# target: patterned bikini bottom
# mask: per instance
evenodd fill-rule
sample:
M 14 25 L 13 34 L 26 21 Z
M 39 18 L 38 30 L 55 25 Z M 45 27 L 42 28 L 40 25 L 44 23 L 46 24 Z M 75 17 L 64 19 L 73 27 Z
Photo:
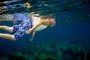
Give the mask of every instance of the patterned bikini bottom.
M 25 31 L 30 29 L 31 27 L 32 29 L 32 21 L 30 20 L 26 20 L 28 21 L 25 21 L 21 23 L 18 25 L 13 25 L 13 30 L 14 36 L 16 39 L 16 40 L 22 37 L 25 33 Z

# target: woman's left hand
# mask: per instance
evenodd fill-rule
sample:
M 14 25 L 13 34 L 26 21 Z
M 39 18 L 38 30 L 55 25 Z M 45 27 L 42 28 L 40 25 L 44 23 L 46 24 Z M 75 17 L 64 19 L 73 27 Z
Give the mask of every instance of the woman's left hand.
M 32 41 L 34 39 L 32 38 L 29 40 Z

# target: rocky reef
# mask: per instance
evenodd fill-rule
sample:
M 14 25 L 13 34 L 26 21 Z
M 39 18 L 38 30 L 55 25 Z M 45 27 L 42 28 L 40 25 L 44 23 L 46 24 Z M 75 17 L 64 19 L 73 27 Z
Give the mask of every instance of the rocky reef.
M 63 43 L 65 44 L 50 43 L 45 44 L 47 43 L 40 43 L 42 44 L 37 44 L 33 46 L 30 46 L 30 48 L 28 48 L 24 51 L 16 51 L 12 53 L 11 53 L 7 56 L 1 57 L 0 60 L 90 60 L 90 50 L 80 45 L 68 44 Z

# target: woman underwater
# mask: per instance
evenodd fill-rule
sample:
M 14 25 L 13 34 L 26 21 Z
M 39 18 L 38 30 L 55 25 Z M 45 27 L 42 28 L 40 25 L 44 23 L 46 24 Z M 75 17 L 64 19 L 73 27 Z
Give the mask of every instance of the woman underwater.
M 6 34 L 0 33 L 0 38 L 7 39 L 8 40 L 15 41 L 22 37 L 25 33 L 27 34 L 31 34 L 29 33 L 33 32 L 33 37 L 32 35 L 31 41 L 32 41 L 37 31 L 43 30 L 47 28 L 49 26 L 54 27 L 56 24 L 56 18 L 48 17 L 50 18 L 43 19 L 39 17 L 30 16 L 30 19 L 25 20 L 19 24 L 17 25 L 13 25 L 12 27 L 4 26 L 0 26 L 0 30 L 9 31 L 7 32 L 14 33 L 13 35 L 9 34 Z M 18 17 L 19 17 L 19 16 L 18 15 Z
M 19 39 L 20 38 L 26 33 L 27 34 L 31 34 L 29 33 L 33 32 L 33 35 L 31 39 L 32 41 L 37 31 L 43 30 L 47 28 L 49 26 L 54 27 L 56 24 L 56 18 L 48 17 L 50 18 L 44 19 L 43 19 L 39 17 L 31 16 L 28 14 L 14 13 L 16 14 L 11 15 L 7 15 L 5 16 L 10 16 L 5 19 L 3 14 L 3 16 L 1 16 L 0 20 L 4 20 L 2 19 L 9 20 L 7 19 L 12 20 L 22 20 L 22 22 L 21 23 L 17 25 L 13 25 L 12 27 L 4 26 L 0 26 L 0 30 L 9 31 L 7 32 L 14 33 L 13 35 L 9 34 L 6 34 L 0 33 L 0 38 L 4 38 L 5 39 L 14 41 Z M 11 1 L 7 1 L 3 2 L 3 4 L 7 4 L 7 6 L 0 7 L 3 8 L 0 10 L 6 9 L 4 10 L 9 11 L 13 9 L 18 9 L 22 7 L 29 8 L 30 8 L 30 4 L 27 2 L 24 4 L 20 4 L 8 5 L 13 2 L 17 2 L 20 0 L 13 0 Z M 1 14 L 3 12 L 2 10 Z M 21 7 L 16 7 L 19 6 Z

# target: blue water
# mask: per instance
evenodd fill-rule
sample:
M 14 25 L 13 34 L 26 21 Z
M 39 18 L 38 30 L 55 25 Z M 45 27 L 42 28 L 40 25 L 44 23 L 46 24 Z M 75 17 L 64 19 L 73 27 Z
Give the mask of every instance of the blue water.
M 31 38 L 32 34 L 32 33 L 28 35 L 25 34 L 23 37 L 16 41 L 11 41 L 0 38 L 0 55 L 1 57 L 6 56 L 8 56 L 14 53 L 21 52 L 22 54 L 26 54 L 31 58 L 32 56 L 32 59 L 30 60 L 41 60 L 39 59 L 43 60 L 45 59 L 50 60 L 51 56 L 55 57 L 52 59 L 55 60 L 54 58 L 57 58 L 57 60 L 60 60 L 61 56 L 63 55 L 63 56 L 62 60 L 63 60 L 64 57 L 65 59 L 66 60 L 72 60 L 73 58 L 77 58 L 74 60 L 79 60 L 79 59 L 84 60 L 86 60 L 84 59 L 89 60 L 90 58 L 87 57 L 90 57 L 89 52 L 90 54 L 89 48 L 90 50 L 90 3 L 89 5 L 90 1 L 89 0 L 83 1 L 85 0 L 80 1 L 82 0 L 74 0 L 74 2 L 71 2 L 71 0 L 62 0 L 55 3 L 52 1 L 51 2 L 47 1 L 49 6 L 49 4 L 52 4 L 56 6 L 58 7 L 52 7 L 53 10 L 54 8 L 54 13 L 57 18 L 57 26 L 53 27 L 54 28 L 49 27 L 45 30 L 38 32 L 37 33 L 33 41 L 32 42 L 28 40 Z M 11 26 L 13 25 L 13 22 L 2 21 L 1 23 L 0 21 L 0 25 L 4 25 Z M 83 53 L 86 54 L 84 53 L 88 54 L 84 56 L 86 58 L 81 58 L 82 55 Z M 46 56 L 50 58 L 40 58 L 40 56 L 44 56 L 44 57 Z M 9 32 L 0 31 L 0 33 L 7 33 Z M 76 52 L 75 54 L 71 52 L 73 51 L 69 50 L 71 49 Z M 66 1 L 66 2 L 64 5 L 63 2 Z M 68 9 L 64 10 L 63 9 L 65 8 L 64 7 Z M 70 54 L 72 55 L 67 55 L 65 54 Z M 64 51 L 68 51 L 67 53 Z M 16 10 L 14 13 L 17 12 Z M 77 52 L 75 51 L 76 49 L 77 51 Z M 78 58 L 76 57 L 80 57 L 80 58 Z M 43 2 L 45 1 L 40 1 Z M 42 10 L 41 12 L 43 13 Z M 82 53 L 79 52 L 84 52 Z M 51 14 L 50 12 L 49 14 Z M 39 3 L 38 4 L 39 6 Z M 75 48 L 72 48 L 73 47 Z M 65 52 L 62 52 L 63 51 Z M 63 53 L 60 53 L 61 52 Z M 47 55 L 44 55 L 45 54 Z

